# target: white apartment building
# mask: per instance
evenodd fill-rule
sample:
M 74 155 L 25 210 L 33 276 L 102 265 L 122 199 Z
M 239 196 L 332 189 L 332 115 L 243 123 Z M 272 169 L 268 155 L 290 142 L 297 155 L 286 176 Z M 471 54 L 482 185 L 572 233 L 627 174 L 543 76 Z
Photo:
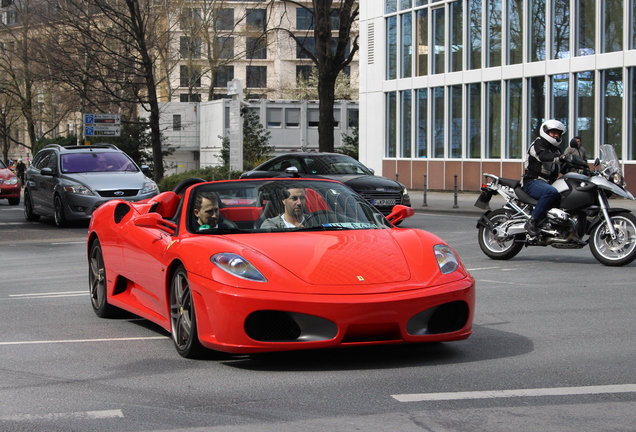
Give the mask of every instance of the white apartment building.
M 383 167 L 383 174 L 390 177 L 398 173 L 401 181 L 411 188 L 421 188 L 426 174 L 428 188 L 451 190 L 457 174 L 460 190 L 479 190 L 483 171 L 510 178 L 520 178 L 527 148 L 538 134 L 538 128 L 545 119 L 556 118 L 568 127 L 564 145 L 574 136 L 580 136 L 590 158 L 597 158 L 599 144 L 613 144 L 621 160 L 628 185 L 636 185 L 636 15 L 633 0 L 382 0 L 361 2 L 360 99 L 360 159 L 364 164 Z

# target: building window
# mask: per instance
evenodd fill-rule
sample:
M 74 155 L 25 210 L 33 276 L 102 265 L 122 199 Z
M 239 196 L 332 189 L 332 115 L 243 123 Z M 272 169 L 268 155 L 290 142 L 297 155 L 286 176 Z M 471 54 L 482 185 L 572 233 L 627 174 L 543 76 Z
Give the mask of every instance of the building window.
M 523 135 L 522 131 L 523 115 L 523 80 L 520 78 L 506 81 L 506 95 L 507 99 L 506 110 L 507 115 L 506 128 L 506 158 L 513 159 L 521 159 L 523 155 Z
M 312 55 L 315 56 L 316 54 L 315 40 L 314 37 L 307 37 L 303 38 L 298 38 L 296 49 L 296 59 L 307 59 L 311 57 L 303 50 L 303 48 L 307 51 Z
M 180 87 L 186 87 L 190 88 L 195 87 L 201 87 L 201 71 L 199 67 L 195 66 L 189 67 L 185 65 L 180 65 Z
M 389 14 L 397 11 L 397 0 L 385 0 L 385 13 Z
M 487 4 L 488 6 L 488 36 L 487 41 L 488 45 L 486 58 L 488 63 L 486 67 L 494 67 L 502 65 L 501 59 L 502 51 L 502 0 L 489 0 Z
M 303 81 L 308 82 L 312 74 L 313 68 L 313 66 L 305 65 L 299 65 L 297 66 L 296 67 L 296 74 L 297 82 L 299 81 Z
M 412 7 L 412 0 L 399 0 L 400 10 L 402 10 L 407 9 Z
M 596 38 L 595 11 L 596 0 L 579 0 L 576 2 L 577 6 L 577 12 L 576 21 L 577 25 L 576 32 L 576 39 L 578 43 L 578 47 L 577 55 L 582 56 L 591 55 L 596 52 L 595 45 Z
M 214 87 L 222 87 L 227 88 L 228 82 L 234 80 L 234 66 L 218 66 L 215 70 L 213 84 Z
M 629 91 L 632 96 L 630 102 L 629 100 L 628 115 L 629 122 L 628 127 L 629 129 L 627 142 L 628 144 L 628 153 L 627 157 L 631 160 L 636 160 L 636 98 L 632 95 L 636 95 L 636 67 L 628 68 L 629 74 Z
M 432 23 L 433 27 L 432 31 L 434 51 L 432 61 L 433 61 L 432 70 L 434 74 L 440 74 L 445 72 L 445 49 L 446 51 L 445 42 L 445 10 L 444 7 L 432 10 Z
M 469 49 L 468 54 L 469 60 L 468 67 L 471 69 L 477 69 L 481 68 L 482 44 L 482 0 L 469 0 L 469 35 L 468 39 Z
M 300 127 L 300 115 L 301 113 L 300 108 L 285 108 L 285 128 L 296 128 Z
M 577 129 L 571 136 L 579 135 L 584 143 L 591 143 L 595 142 L 595 75 L 594 71 L 578 72 L 575 77 L 576 105 L 575 121 L 573 126 Z
M 450 148 L 449 153 L 450 158 L 462 158 L 462 124 L 463 120 L 462 111 L 463 106 L 462 87 L 461 85 L 454 85 L 449 87 L 449 104 L 450 110 L 449 114 L 450 118 L 449 143 Z
M 175 115 L 177 114 L 173 115 L 173 128 L 172 126 L 173 131 L 181 131 L 181 115 Z
M 218 58 L 223 59 L 232 59 L 234 56 L 234 37 L 218 37 L 216 40 L 216 50 L 218 54 Z
M 552 5 L 552 18 L 553 22 L 552 31 L 552 58 L 556 59 L 569 58 L 570 56 L 570 0 L 555 0 Z
M 267 108 L 266 112 L 267 128 L 278 128 L 282 127 L 282 122 L 283 108 Z
M 406 90 L 404 91 L 400 91 L 401 107 L 400 113 L 401 119 L 401 136 L 400 143 L 401 141 L 400 156 L 404 158 L 412 158 L 411 149 L 411 134 L 412 114 L 411 116 L 412 108 L 412 90 Z
M 507 56 L 507 64 L 518 64 L 523 62 L 523 1 L 517 0 L 508 0 L 508 12 L 509 20 L 507 30 L 508 39 Z
M 387 38 L 386 36 L 387 44 L 387 61 L 386 80 L 392 80 L 397 78 L 397 17 L 393 16 L 386 19 L 387 29 Z
M 416 158 L 427 158 L 428 126 L 428 89 L 418 89 L 417 92 L 417 132 L 416 130 L 417 141 Z
M 255 31 L 253 30 L 265 31 L 267 26 L 266 13 L 266 9 L 248 9 L 247 11 L 246 22 L 249 30 Z
M 631 38 L 630 45 L 631 43 L 630 49 L 636 49 L 636 3 L 634 2 L 630 2 L 631 4 L 631 9 L 630 13 L 631 19 Z
M 318 127 L 319 123 L 319 109 L 315 108 L 308 108 L 307 111 L 307 122 L 308 127 Z
M 202 19 L 201 8 L 187 8 L 181 16 L 180 21 L 181 30 L 197 28 L 201 23 Z
M 449 58 L 450 64 L 450 72 L 461 71 L 463 68 L 463 1 L 456 1 L 449 4 L 449 11 L 451 23 L 450 30 L 450 54 Z
M 246 37 L 246 55 L 247 59 L 267 59 L 267 41 L 264 35 L 263 37 Z
M 623 0 L 603 0 L 600 2 L 602 5 L 602 19 L 603 33 L 602 31 L 603 43 L 602 48 L 604 53 L 610 52 L 614 52 L 623 50 L 623 30 L 624 26 L 623 13 Z M 634 0 L 628 0 L 632 2 Z
M 201 94 L 193 94 L 183 93 L 185 94 L 180 94 L 180 102 L 201 102 Z
M 466 98 L 467 97 L 466 105 L 468 110 L 467 115 L 468 122 L 467 127 L 467 154 L 469 158 L 481 158 L 481 139 L 482 135 L 481 130 L 481 114 L 482 110 L 481 105 L 481 83 L 467 84 Z
M 561 121 L 569 130 L 570 128 L 568 119 L 569 115 L 569 74 L 559 74 L 551 77 L 552 98 L 553 104 L 551 118 Z
M 333 112 L 334 124 L 334 128 L 340 128 L 340 126 L 341 112 L 339 108 L 334 108 Z
M 428 75 L 428 62 L 429 52 L 428 29 L 428 25 L 429 21 L 428 16 L 428 8 L 426 8 L 421 10 L 417 11 L 417 38 L 418 42 L 417 51 L 417 70 L 416 72 L 417 76 L 424 76 Z
M 445 114 L 444 87 L 436 87 L 432 89 L 432 101 L 431 124 L 433 129 L 432 144 L 432 151 L 431 158 L 442 158 L 446 155 L 444 154 L 445 128 Z
M 545 0 L 528 0 L 528 6 L 530 14 L 528 18 L 529 39 L 528 43 L 529 47 L 529 62 L 544 61 L 546 58 L 546 51 L 545 47 L 546 39 L 546 26 L 545 22 L 546 16 L 546 4 Z
M 603 96 L 601 108 L 602 112 L 603 135 L 600 142 L 604 144 L 609 144 L 613 145 L 618 156 L 622 158 L 622 132 L 623 120 L 622 111 L 624 91 L 623 72 L 622 68 L 615 68 L 601 71 L 602 86 Z
M 385 136 L 386 143 L 385 156 L 392 158 L 396 157 L 397 129 L 396 119 L 397 113 L 397 96 L 396 92 L 388 92 L 386 95 L 386 107 L 385 111 L 386 115 L 386 138 Z
M 359 110 L 357 109 L 348 109 L 347 112 L 347 124 L 349 128 L 357 128 L 359 125 Z
M 401 25 L 401 46 L 402 50 L 401 55 L 401 77 L 404 78 L 412 77 L 412 14 L 410 13 L 400 15 Z
M 180 39 L 180 55 L 181 59 L 201 59 L 201 39 L 197 38 L 193 38 L 185 36 L 181 36 Z
M 545 80 L 544 76 L 528 78 L 529 93 L 528 98 L 529 98 L 528 109 L 529 118 L 528 127 L 528 143 L 531 143 L 539 134 L 540 125 L 546 120 L 545 115 L 545 101 L 546 95 Z
M 216 18 L 215 26 L 217 30 L 233 30 L 234 26 L 234 9 L 230 8 L 222 8 L 215 14 Z
M 296 28 L 299 30 L 313 30 L 313 10 L 304 8 L 296 8 Z
M 246 66 L 246 87 L 251 88 L 267 88 L 267 66 Z
M 485 157 L 491 159 L 497 159 L 501 158 L 501 85 L 500 80 L 486 83 L 487 104 L 486 105 L 486 152 Z

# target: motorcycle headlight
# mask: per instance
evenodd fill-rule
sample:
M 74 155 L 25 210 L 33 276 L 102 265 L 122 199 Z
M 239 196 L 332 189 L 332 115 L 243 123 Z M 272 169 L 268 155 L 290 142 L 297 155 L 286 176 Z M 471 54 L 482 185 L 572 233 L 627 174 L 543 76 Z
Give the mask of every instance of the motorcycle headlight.
M 448 245 L 439 244 L 434 246 L 434 251 L 438 266 L 443 274 L 448 274 L 453 272 L 457 269 L 459 265 L 458 260 L 454 252 Z
M 142 190 L 141 193 L 144 194 L 153 192 L 158 191 L 158 187 L 157 184 L 153 181 L 146 181 Z
M 9 177 L 4 183 L 7 185 L 14 185 L 18 183 L 18 178 L 14 176 L 13 177 Z
M 260 282 L 267 282 L 267 280 L 262 273 L 244 258 L 237 254 L 229 253 L 219 253 L 211 256 L 211 261 L 218 267 L 228 273 L 242 279 Z
M 91 196 L 94 195 L 94 194 L 91 189 L 83 185 L 77 184 L 72 184 L 64 186 L 64 191 L 75 194 Z
M 623 176 L 618 173 L 614 173 L 610 176 L 610 180 L 617 185 L 622 186 L 623 186 L 624 182 L 624 180 Z

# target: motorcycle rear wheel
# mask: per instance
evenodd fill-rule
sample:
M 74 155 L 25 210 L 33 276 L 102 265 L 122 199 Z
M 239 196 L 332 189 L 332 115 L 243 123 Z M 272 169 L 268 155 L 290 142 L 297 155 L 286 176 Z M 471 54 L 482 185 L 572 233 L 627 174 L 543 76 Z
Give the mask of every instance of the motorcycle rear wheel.
M 478 239 L 479 245 L 484 254 L 492 259 L 499 260 L 507 260 L 513 258 L 520 252 L 523 247 L 522 243 L 516 242 L 511 238 L 503 241 L 497 237 L 491 230 L 481 224 L 478 233 Z M 508 210 L 502 208 L 492 211 L 487 217 L 495 228 L 512 218 L 512 213 Z
M 626 212 L 621 212 L 611 216 L 611 222 L 616 233 L 616 238 L 612 240 L 606 222 L 599 223 L 593 230 L 591 234 L 589 243 L 591 251 L 595 258 L 601 263 L 607 266 L 623 266 L 628 264 L 636 259 L 636 217 L 630 213 Z

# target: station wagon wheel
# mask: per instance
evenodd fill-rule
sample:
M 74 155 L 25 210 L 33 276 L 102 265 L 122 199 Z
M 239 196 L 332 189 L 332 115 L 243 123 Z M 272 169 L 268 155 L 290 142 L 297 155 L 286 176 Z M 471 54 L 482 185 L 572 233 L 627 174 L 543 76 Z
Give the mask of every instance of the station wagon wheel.
M 28 221 L 38 221 L 40 218 L 40 216 L 34 213 L 31 198 L 29 193 L 25 191 L 24 196 L 24 211 L 25 219 Z
M 95 240 L 91 246 L 89 254 L 89 289 L 93 310 L 100 318 L 107 318 L 113 316 L 116 309 L 108 303 L 107 298 L 106 274 L 102 250 L 99 240 Z
M 178 353 L 185 358 L 196 358 L 200 357 L 204 350 L 198 338 L 193 299 L 186 270 L 181 264 L 175 270 L 171 279 L 170 292 L 170 313 L 172 338 Z
M 54 218 L 56 226 L 63 227 L 67 225 L 67 221 L 65 216 L 64 209 L 61 197 L 59 195 L 55 195 L 54 202 Z

